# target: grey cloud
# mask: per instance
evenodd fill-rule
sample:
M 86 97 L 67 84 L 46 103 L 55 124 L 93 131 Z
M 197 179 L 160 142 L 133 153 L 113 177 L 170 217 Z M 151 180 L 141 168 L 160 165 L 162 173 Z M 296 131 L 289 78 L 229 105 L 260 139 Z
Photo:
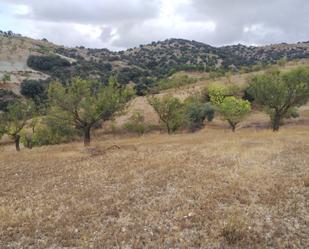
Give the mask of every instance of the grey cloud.
M 9 4 L 20 4 L 28 6 L 30 10 L 30 13 L 21 17 L 39 20 L 57 22 L 68 22 L 88 24 L 96 24 L 104 22 L 122 22 L 128 20 L 140 20 L 147 19 L 150 17 L 155 17 L 159 12 L 158 0 L 106 0 L 102 1 L 96 0 L 64 0 L 66 1 L 58 0 L 49 1 L 35 0 L 14 0 L 10 1 L 6 0 Z
M 162 40 L 173 37 L 200 41 L 213 45 L 223 45 L 239 43 L 252 44 L 265 44 L 281 42 L 293 42 L 309 40 L 309 0 L 303 0 L 184 0 L 68 0 L 64 1 L 60 0 L 47 1 L 37 0 L 2 0 L 8 4 L 24 5 L 29 7 L 30 13 L 19 17 L 32 21 L 32 25 L 36 28 L 38 34 L 58 43 L 73 46 L 83 44 L 92 47 L 107 47 L 111 49 L 117 49 L 131 47 L 157 40 Z M 173 16 L 169 18 L 163 17 L 161 11 L 166 1 L 172 2 L 175 6 L 174 15 L 176 21 L 173 23 Z M 97 38 L 93 38 L 86 32 L 80 32 L 73 27 L 80 24 L 94 27 L 100 31 Z M 208 21 L 216 24 L 215 30 L 210 30 L 206 28 Z
M 253 1 L 245 0 L 235 0 L 231 1 L 217 0 L 192 0 L 191 10 L 185 14 L 187 19 L 200 19 L 209 18 L 213 20 L 217 23 L 217 29 L 212 41 L 216 43 L 234 43 L 238 41 L 249 42 L 250 38 L 244 31 L 245 27 L 256 25 L 263 26 L 266 32 L 263 36 L 251 32 L 251 36 L 256 36 L 256 43 L 264 44 L 274 42 L 282 42 L 284 41 L 291 42 L 305 39 L 309 37 L 309 2 L 305 0 L 257 0 Z

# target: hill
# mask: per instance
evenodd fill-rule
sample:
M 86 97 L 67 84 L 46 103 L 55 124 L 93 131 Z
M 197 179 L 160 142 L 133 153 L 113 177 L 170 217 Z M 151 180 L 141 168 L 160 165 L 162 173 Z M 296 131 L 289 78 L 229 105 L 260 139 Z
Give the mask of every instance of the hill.
M 98 78 L 105 83 L 110 75 L 116 75 L 119 83 L 124 84 L 133 83 L 141 88 L 151 89 L 158 80 L 165 77 L 178 70 L 208 71 L 221 71 L 232 70 L 236 71 L 242 68 L 251 67 L 255 65 L 264 65 L 276 63 L 279 59 L 294 60 L 309 58 L 309 42 L 302 42 L 295 44 L 278 44 L 258 47 L 239 45 L 216 47 L 194 41 L 179 39 L 170 39 L 163 41 L 155 42 L 135 48 L 131 48 L 124 51 L 114 52 L 107 49 L 90 49 L 82 47 L 69 48 L 51 43 L 45 39 L 37 40 L 15 34 L 11 32 L 0 32 L 0 79 L 2 79 L 1 88 L 10 89 L 19 94 L 19 84 L 26 79 L 58 79 L 65 82 L 71 77 L 76 76 Z M 3 77 L 9 73 L 10 79 L 3 83 Z

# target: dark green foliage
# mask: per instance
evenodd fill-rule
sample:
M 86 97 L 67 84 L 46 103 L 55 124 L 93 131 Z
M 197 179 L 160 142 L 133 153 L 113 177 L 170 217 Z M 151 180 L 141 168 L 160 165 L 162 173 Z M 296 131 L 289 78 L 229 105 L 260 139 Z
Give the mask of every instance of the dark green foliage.
M 0 111 L 7 111 L 7 108 L 9 104 L 13 104 L 18 98 L 18 96 L 13 92 L 9 90 L 1 89 L 0 90 Z
M 5 84 L 6 83 L 11 80 L 11 75 L 9 73 L 5 73 L 2 78 L 2 80 Z
M 47 89 L 49 81 L 50 80 L 45 81 L 41 80 L 37 81 L 38 80 L 24 80 L 21 85 L 21 88 L 20 93 L 27 98 L 29 98 L 33 100 L 37 105 L 41 105 L 42 104 L 47 100 Z
M 258 47 L 238 45 L 219 47 L 213 47 L 199 42 L 180 39 L 170 39 L 160 42 L 154 42 L 148 45 L 143 45 L 138 48 L 132 48 L 125 51 L 114 52 L 107 49 L 86 49 L 83 47 L 69 48 L 59 47 L 49 53 L 55 52 L 70 58 L 77 60 L 71 64 L 64 59 L 58 56 L 30 56 L 29 61 L 30 67 L 48 74 L 54 79 L 58 79 L 64 84 L 69 83 L 70 79 L 77 76 L 83 78 L 95 78 L 106 84 L 110 75 L 115 75 L 120 84 L 128 84 L 130 81 L 136 85 L 136 91 L 138 95 L 143 95 L 157 90 L 156 85 L 142 83 L 142 78 L 154 78 L 158 81 L 172 75 L 176 72 L 181 71 L 202 71 L 209 72 L 209 78 L 216 78 L 222 76 L 229 71 L 235 71 L 249 72 L 258 71 L 265 68 L 268 64 L 276 64 L 279 59 L 284 58 L 288 61 L 294 59 L 309 58 L 309 53 L 305 46 L 299 46 L 291 45 L 292 49 L 288 49 L 284 47 Z M 41 52 L 46 53 L 45 48 L 40 48 Z
M 119 70 L 116 75 L 117 80 L 119 84 L 127 84 L 131 81 L 134 82 L 138 82 L 139 79 L 142 75 L 143 77 L 143 71 L 135 67 L 134 68 L 130 68 L 126 67 Z
M 251 103 L 254 102 L 255 98 L 254 99 L 254 94 L 253 90 L 249 85 L 244 91 L 243 97 L 241 97 L 245 100 L 247 100 Z
M 186 105 L 186 114 L 188 121 L 189 129 L 192 131 L 203 128 L 205 120 L 209 122 L 213 121 L 215 111 L 213 107 L 210 103 L 204 103 L 192 102 Z
M 70 66 L 70 62 L 58 56 L 36 56 L 32 55 L 28 57 L 27 64 L 29 67 L 39 71 L 51 71 L 55 70 L 60 67 L 68 67 Z
M 140 96 L 144 96 L 150 93 L 154 94 L 159 92 L 156 86 L 156 82 L 154 78 L 148 77 L 143 77 L 141 78 L 140 78 L 136 85 L 134 87 L 135 90 L 137 95 Z

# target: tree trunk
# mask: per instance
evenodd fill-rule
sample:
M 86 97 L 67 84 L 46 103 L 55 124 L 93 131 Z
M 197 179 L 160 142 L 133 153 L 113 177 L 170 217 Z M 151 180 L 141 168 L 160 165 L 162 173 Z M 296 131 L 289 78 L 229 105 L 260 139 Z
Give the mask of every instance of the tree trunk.
M 15 147 L 17 152 L 18 151 L 19 153 L 20 149 L 20 137 L 21 136 L 17 135 L 14 137 Z
M 236 126 L 238 124 L 231 122 L 233 121 L 228 120 L 228 122 L 230 125 L 232 129 L 232 132 L 235 132 Z
M 276 112 L 274 117 L 272 127 L 274 132 L 276 131 L 280 131 L 279 130 L 280 125 L 281 117 L 280 113 Z
M 166 123 L 167 129 L 168 134 L 171 134 L 171 129 L 169 123 L 168 122 Z
M 90 144 L 91 139 L 90 134 L 91 127 L 86 127 L 84 130 L 84 146 L 89 146 Z

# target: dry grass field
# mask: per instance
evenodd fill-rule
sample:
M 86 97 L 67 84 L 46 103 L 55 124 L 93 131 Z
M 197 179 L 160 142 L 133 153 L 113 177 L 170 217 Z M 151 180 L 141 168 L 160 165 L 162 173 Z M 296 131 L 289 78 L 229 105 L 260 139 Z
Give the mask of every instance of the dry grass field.
M 137 138 L 123 138 L 97 137 L 90 149 L 84 149 L 81 143 L 42 147 L 16 153 L 11 145 L 1 146 L 0 151 L 0 248 L 48 248 L 52 249 L 69 248 L 207 248 L 215 249 L 236 248 L 309 248 L 309 127 L 305 125 L 286 125 L 277 133 L 264 129 L 245 128 L 237 130 L 235 134 L 226 129 L 209 126 L 197 133 L 172 135 L 152 134 Z

